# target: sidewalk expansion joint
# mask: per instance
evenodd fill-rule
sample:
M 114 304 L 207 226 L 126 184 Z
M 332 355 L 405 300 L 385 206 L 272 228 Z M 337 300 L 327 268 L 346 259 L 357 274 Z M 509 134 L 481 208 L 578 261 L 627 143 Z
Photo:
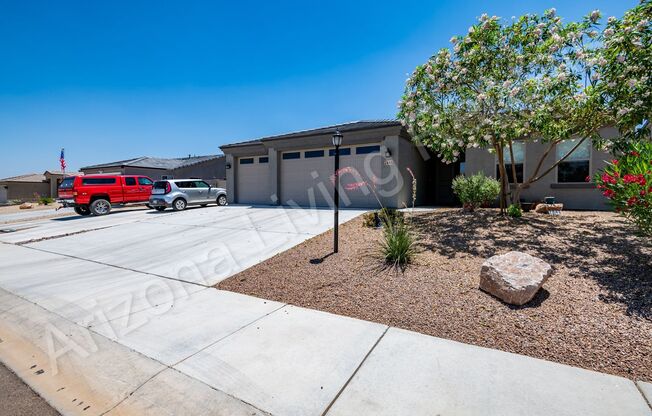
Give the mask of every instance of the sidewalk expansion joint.
M 43 249 L 34 247 L 24 246 L 24 248 L 30 249 L 46 253 L 79 260 L 93 263 L 114 268 L 152 276 L 160 278 L 179 282 L 198 286 L 206 288 L 214 286 L 199 283 L 157 274 L 134 269 L 117 265 L 110 264 L 95 260 L 89 259 L 84 258 L 72 255 L 60 253 Z
M 13 244 L 18 246 L 50 240 L 68 237 L 69 236 L 77 235 L 89 232 L 101 230 L 114 227 L 115 226 L 107 226 L 91 229 L 82 230 L 74 232 L 45 237 L 36 238 L 28 240 L 20 241 Z
M 650 409 L 652 410 L 652 404 L 644 393 L 639 384 L 637 381 L 634 381 L 634 384 L 637 389 L 643 398 L 643 399 Z
M 333 399 L 329 404 L 321 415 L 322 416 L 326 416 L 332 407 L 339 398 L 340 396 L 348 386 L 363 365 L 379 343 L 383 338 L 390 328 L 388 325 L 383 332 L 361 361 L 354 371 Z

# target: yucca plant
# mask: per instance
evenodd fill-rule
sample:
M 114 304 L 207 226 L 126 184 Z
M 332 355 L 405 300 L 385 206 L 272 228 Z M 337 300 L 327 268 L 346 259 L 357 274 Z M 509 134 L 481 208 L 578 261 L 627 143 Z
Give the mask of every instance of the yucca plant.
M 406 265 L 410 263 L 415 253 L 415 240 L 407 224 L 402 219 L 392 222 L 386 223 L 383 232 L 383 238 L 381 242 L 381 252 L 386 264 L 395 267 L 399 267 L 403 269 Z

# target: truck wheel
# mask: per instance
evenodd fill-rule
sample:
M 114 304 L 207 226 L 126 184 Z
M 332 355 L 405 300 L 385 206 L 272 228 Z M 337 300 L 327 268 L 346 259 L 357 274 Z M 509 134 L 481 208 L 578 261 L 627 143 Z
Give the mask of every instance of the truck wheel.
M 156 210 L 161 212 L 165 210 L 167 208 L 163 206 L 159 206 L 154 208 L 156 209 Z
M 99 216 L 108 214 L 111 210 L 111 205 L 109 201 L 105 199 L 98 199 L 93 201 L 90 206 L 90 210 L 93 215 Z
M 86 206 L 76 206 L 75 208 L 74 206 L 74 211 L 78 214 L 82 216 L 87 216 L 91 214 L 91 213 L 88 207 Z
M 227 199 L 225 195 L 219 195 L 217 199 L 217 205 L 221 206 L 225 206 L 227 203 Z
M 185 209 L 186 207 L 186 201 L 180 197 L 173 202 L 173 210 L 176 211 L 181 211 Z

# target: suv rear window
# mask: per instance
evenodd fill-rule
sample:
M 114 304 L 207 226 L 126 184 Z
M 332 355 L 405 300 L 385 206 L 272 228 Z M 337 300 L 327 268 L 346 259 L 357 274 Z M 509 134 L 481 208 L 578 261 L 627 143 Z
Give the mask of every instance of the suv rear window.
M 115 184 L 117 179 L 113 178 L 83 178 L 82 181 L 82 185 L 102 185 Z
M 153 187 L 155 189 L 166 189 L 167 181 L 155 181 Z
M 59 186 L 59 189 L 72 189 L 74 184 L 74 177 L 69 177 L 64 179 L 63 179 Z
M 195 181 L 175 181 L 175 184 L 180 188 L 196 188 L 196 186 Z

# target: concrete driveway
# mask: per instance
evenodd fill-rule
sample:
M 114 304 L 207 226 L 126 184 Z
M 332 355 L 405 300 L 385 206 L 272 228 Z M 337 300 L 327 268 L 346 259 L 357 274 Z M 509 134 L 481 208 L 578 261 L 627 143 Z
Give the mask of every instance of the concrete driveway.
M 180 212 L 166 211 L 161 213 L 153 210 L 121 212 L 102 217 L 87 217 L 73 216 L 20 224 L 15 232 L 0 234 L 0 241 L 21 244 L 31 248 L 185 282 L 209 286 L 327 230 L 332 226 L 332 211 L 327 209 L 308 210 L 276 207 L 225 206 L 220 207 L 193 208 Z M 340 221 L 344 223 L 364 211 L 358 210 L 343 210 L 340 214 Z

